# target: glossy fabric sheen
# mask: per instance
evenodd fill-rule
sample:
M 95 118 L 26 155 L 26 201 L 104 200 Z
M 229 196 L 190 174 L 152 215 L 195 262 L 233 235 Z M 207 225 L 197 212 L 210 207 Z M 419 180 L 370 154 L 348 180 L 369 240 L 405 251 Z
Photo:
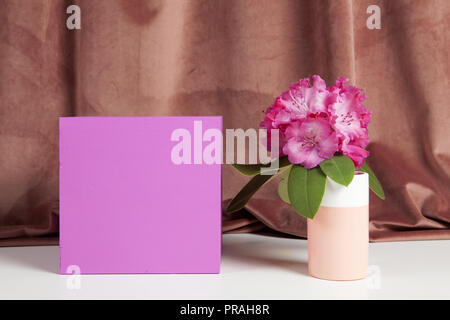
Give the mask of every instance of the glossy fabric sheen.
M 450 99 L 449 24 L 450 4 L 449 0 L 344 0 L 334 1 L 278 0 L 219 0 L 211 1 L 189 0 L 86 0 L 74 1 L 81 6 L 81 30 L 66 29 L 67 1 L 53 0 L 19 1 L 3 0 L 0 5 L 0 245 L 58 243 L 58 116 L 96 116 L 223 115 L 224 128 L 255 128 L 263 118 L 263 112 L 290 83 L 312 74 L 320 74 L 330 85 L 339 76 L 350 78 L 352 84 L 364 89 L 367 96 L 365 104 L 373 113 L 370 129 L 370 163 L 385 188 L 387 199 L 383 201 L 370 194 L 370 240 L 377 241 L 432 239 L 450 239 L 450 140 L 447 135 L 450 119 Z M 306 221 L 277 197 L 277 178 L 259 191 L 243 212 L 224 216 L 223 232 L 255 232 L 269 229 L 306 238 Z M 226 164 L 223 168 L 223 200 L 231 199 L 249 180 Z M 381 9 L 381 30 L 369 30 L 366 26 L 368 5 L 377 4 Z

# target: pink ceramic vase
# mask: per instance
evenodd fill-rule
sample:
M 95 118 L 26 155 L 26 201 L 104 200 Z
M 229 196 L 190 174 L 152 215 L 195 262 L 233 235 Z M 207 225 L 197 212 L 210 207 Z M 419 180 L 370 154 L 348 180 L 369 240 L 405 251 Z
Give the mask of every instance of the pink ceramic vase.
M 320 208 L 313 220 L 309 219 L 307 225 L 308 247 L 308 266 L 310 275 L 317 278 L 332 280 L 352 280 L 361 279 L 367 276 L 368 261 L 369 223 L 369 179 L 367 173 L 357 172 L 353 180 L 348 187 L 342 186 L 327 178 L 326 189 Z

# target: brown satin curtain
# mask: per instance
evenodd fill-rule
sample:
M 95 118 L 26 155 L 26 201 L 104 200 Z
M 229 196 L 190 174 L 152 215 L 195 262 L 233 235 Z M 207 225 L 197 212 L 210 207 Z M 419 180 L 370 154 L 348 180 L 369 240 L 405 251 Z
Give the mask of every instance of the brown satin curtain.
M 256 128 L 263 117 L 263 112 L 290 83 L 308 75 L 319 74 L 330 84 L 339 76 L 349 77 L 352 83 L 364 89 L 368 97 L 365 105 L 374 111 L 370 129 L 370 163 L 384 185 L 387 196 L 386 202 L 371 196 L 370 239 L 376 241 L 431 239 L 450 239 L 450 119 L 449 94 L 450 4 L 449 0 L 276 0 L 87 0 L 83 1 L 45 0 L 24 1 L 0 0 L 0 245 L 48 244 L 57 243 L 58 217 L 58 116 L 147 116 L 172 115 L 223 115 L 225 128 Z M 224 216 L 223 232 L 251 232 L 270 230 L 296 236 L 305 236 L 305 221 L 277 198 L 276 183 L 269 183 L 261 189 L 243 212 Z M 248 181 L 228 166 L 223 166 L 223 206 Z M 66 7 L 77 3 L 81 8 L 81 30 L 69 31 L 66 27 Z M 381 30 L 369 30 L 366 26 L 367 6 L 375 4 L 381 7 Z

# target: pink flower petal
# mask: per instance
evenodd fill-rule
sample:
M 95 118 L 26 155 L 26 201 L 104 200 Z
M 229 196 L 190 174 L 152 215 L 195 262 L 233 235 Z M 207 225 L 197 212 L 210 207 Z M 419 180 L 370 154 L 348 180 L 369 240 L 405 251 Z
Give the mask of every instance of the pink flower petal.
M 296 122 L 291 124 L 286 130 L 286 136 L 288 137 L 288 141 L 283 150 L 284 153 L 288 155 L 289 160 L 293 163 L 300 164 L 309 169 L 314 167 L 324 160 L 332 157 L 338 149 L 338 139 L 335 133 L 331 128 L 330 124 L 325 120 L 321 118 L 309 118 L 300 123 Z

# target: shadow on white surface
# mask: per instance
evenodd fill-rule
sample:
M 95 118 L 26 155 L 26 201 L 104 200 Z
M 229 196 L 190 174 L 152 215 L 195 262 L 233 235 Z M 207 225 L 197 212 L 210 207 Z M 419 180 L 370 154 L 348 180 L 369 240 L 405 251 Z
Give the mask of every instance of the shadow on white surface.
M 344 282 L 329 281 L 313 278 L 307 275 L 307 240 L 277 238 L 252 234 L 239 235 L 224 235 L 221 274 L 173 274 L 159 275 L 155 274 L 81 275 L 78 287 L 69 285 L 75 275 L 58 275 L 59 248 L 55 246 L 21 247 L 0 247 L 0 299 L 247 299 L 425 299 L 449 299 L 450 275 L 449 271 L 450 261 L 450 241 L 431 241 L 370 243 L 370 277 L 364 280 Z
M 4 248 L 1 252 L 0 256 L 3 264 L 8 264 L 12 265 L 28 270 L 35 270 L 58 274 L 59 272 L 59 250 L 58 246 L 40 246 L 38 247 L 27 247 L 32 249 L 30 250 L 18 250 L 14 247 L 8 248 Z
M 222 253 L 222 258 L 237 264 L 245 265 L 250 268 L 260 269 L 261 267 L 266 268 L 273 268 L 283 270 L 302 275 L 308 276 L 307 251 L 307 241 L 296 241 L 291 243 L 287 242 L 268 241 L 264 242 L 248 239 L 244 244 L 241 239 L 229 237 L 226 242 L 223 242 Z M 263 236 L 270 238 L 270 236 Z

